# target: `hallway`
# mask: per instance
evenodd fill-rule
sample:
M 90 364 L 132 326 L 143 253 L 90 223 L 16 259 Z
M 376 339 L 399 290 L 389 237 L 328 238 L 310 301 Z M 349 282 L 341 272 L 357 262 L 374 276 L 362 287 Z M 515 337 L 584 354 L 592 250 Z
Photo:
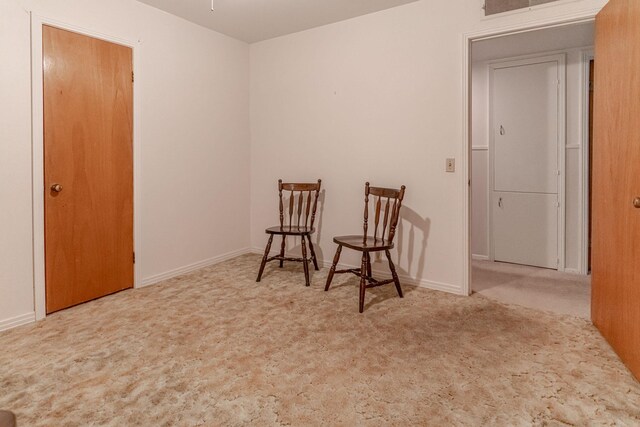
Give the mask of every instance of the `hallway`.
M 590 319 L 591 277 L 520 265 L 496 262 L 474 260 L 472 264 L 472 286 L 473 292 L 500 302 L 525 306 L 531 308 Z

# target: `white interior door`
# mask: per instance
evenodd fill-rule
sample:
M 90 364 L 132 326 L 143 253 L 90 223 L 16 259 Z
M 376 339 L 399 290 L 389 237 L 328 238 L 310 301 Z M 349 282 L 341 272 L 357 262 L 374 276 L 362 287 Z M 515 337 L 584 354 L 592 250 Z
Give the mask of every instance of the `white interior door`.
M 558 269 L 559 196 L 558 192 L 561 167 L 559 160 L 559 118 L 560 114 L 559 89 L 564 68 L 560 56 L 492 65 L 491 103 L 492 107 L 492 223 L 493 260 L 502 261 Z
M 557 268 L 558 219 L 557 194 L 505 192 L 494 192 L 493 196 L 494 208 L 494 228 L 495 260 L 548 268 Z

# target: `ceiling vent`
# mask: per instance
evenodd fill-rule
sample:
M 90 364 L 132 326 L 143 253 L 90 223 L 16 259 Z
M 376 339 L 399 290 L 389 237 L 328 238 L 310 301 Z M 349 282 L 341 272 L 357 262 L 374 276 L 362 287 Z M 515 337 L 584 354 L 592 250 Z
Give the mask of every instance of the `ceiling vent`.
M 559 0 L 486 0 L 484 7 L 486 16 L 505 12 L 514 10 L 527 8 L 541 4 L 553 2 Z

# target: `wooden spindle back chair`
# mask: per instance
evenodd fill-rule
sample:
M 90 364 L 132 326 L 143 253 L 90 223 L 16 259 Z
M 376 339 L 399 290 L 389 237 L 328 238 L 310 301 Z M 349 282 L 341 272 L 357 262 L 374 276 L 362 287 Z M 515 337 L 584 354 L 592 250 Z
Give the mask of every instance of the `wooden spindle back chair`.
M 365 198 L 363 243 L 365 243 L 368 236 L 369 196 L 373 196 L 374 218 L 374 230 L 373 237 L 375 243 L 379 240 L 385 241 L 392 243 L 394 239 L 400 211 L 405 190 L 405 185 L 398 190 L 378 187 L 370 187 L 369 183 L 365 183 Z M 383 221 L 380 225 L 381 214 Z M 380 237 L 377 236 L 380 229 Z M 388 233 L 385 240 L 385 232 Z M 385 204 L 382 210 L 382 204 Z
M 310 286 L 308 263 L 310 259 L 313 263 L 315 270 L 319 270 L 315 251 L 310 237 L 315 231 L 314 225 L 316 218 L 316 213 L 321 185 L 320 179 L 315 183 L 283 183 L 281 178 L 278 182 L 279 204 L 279 219 L 280 225 L 268 228 L 264 231 L 270 236 L 263 257 L 256 282 L 260 282 L 267 262 L 278 260 L 281 269 L 286 261 L 303 262 L 306 286 Z M 300 236 L 301 242 L 302 258 L 285 257 L 286 236 Z M 268 257 L 271 247 L 274 235 L 282 235 L 282 241 L 279 255 Z M 308 242 L 311 258 L 307 257 L 306 243 L 305 238 Z
M 403 297 L 402 291 L 398 276 L 390 255 L 390 251 L 394 246 L 393 242 L 395 235 L 406 187 L 402 185 L 400 189 L 394 189 L 378 187 L 373 187 L 367 182 L 365 186 L 365 194 L 363 234 L 334 237 L 333 241 L 338 245 L 326 282 L 325 291 L 329 290 L 334 274 L 351 273 L 360 277 L 359 313 L 363 313 L 366 288 L 381 286 L 390 283 L 394 283 L 399 296 Z M 387 258 L 392 279 L 384 280 L 378 280 L 372 277 L 370 252 L 377 252 L 384 251 Z M 362 260 L 360 268 L 336 270 L 343 246 L 358 251 L 362 252 Z M 373 218 L 373 234 L 369 236 L 370 196 L 372 196 Z
M 308 228 L 313 229 L 315 221 L 317 205 L 321 184 L 321 179 L 316 183 L 284 183 L 280 180 L 278 181 L 279 201 L 280 227 L 292 229 L 295 228 Z M 288 212 L 285 212 L 285 196 L 288 195 Z

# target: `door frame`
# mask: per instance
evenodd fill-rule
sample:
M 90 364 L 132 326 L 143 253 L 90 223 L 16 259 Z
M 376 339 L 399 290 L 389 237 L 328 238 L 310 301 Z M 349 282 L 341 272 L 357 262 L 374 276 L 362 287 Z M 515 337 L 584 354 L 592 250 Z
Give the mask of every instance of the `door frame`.
M 40 320 L 46 317 L 46 309 L 45 298 L 46 292 L 45 271 L 44 204 L 44 168 L 43 85 L 42 42 L 42 26 L 47 25 L 132 48 L 132 56 L 134 75 L 138 75 L 140 61 L 139 56 L 140 42 L 104 34 L 79 26 L 31 13 L 31 53 L 32 115 L 32 191 L 33 245 L 34 307 L 36 320 Z M 140 140 L 139 111 L 140 99 L 137 84 L 133 84 L 133 189 L 134 195 L 133 202 L 134 252 L 138 252 L 140 239 L 140 217 L 138 208 L 140 195 L 138 186 L 140 170 Z M 134 262 L 134 289 L 140 283 L 138 270 Z
M 586 275 L 589 273 L 589 231 L 591 223 L 591 217 L 589 207 L 589 197 L 591 189 L 589 179 L 591 165 L 589 161 L 590 157 L 590 147 L 589 140 L 590 136 L 589 119 L 589 107 L 590 89 L 589 85 L 590 61 L 595 59 L 595 52 L 593 48 L 588 48 L 581 51 L 582 71 L 581 94 L 582 98 L 581 102 L 582 106 L 582 129 L 581 141 L 582 155 L 580 164 L 582 169 L 581 176 L 580 206 L 582 210 L 581 239 L 581 252 L 579 268 L 579 273 Z
M 495 139 L 494 118 L 494 99 L 493 95 L 494 81 L 494 73 L 496 69 L 516 67 L 551 62 L 558 62 L 558 83 L 557 148 L 558 175 L 557 184 L 557 199 L 559 204 L 557 214 L 557 262 L 556 269 L 563 272 L 565 268 L 565 237 L 566 201 L 565 197 L 566 191 L 566 112 L 566 54 L 562 53 L 552 54 L 545 53 L 487 61 L 488 71 L 488 100 L 489 104 L 488 125 L 489 162 L 488 166 L 489 182 L 489 226 L 488 230 L 489 256 L 490 261 L 495 260 L 494 221 L 494 208 L 492 197 L 495 190 Z
M 595 21 L 595 17 L 602 8 L 594 8 L 571 14 L 526 22 L 508 26 L 490 28 L 473 32 L 463 33 L 461 37 L 462 65 L 461 77 L 462 95 L 462 137 L 460 143 L 460 151 L 462 155 L 462 168 L 459 181 L 460 194 L 462 198 L 460 202 L 463 208 L 461 229 L 462 265 L 462 284 L 461 295 L 471 295 L 471 261 L 472 257 L 470 241 L 471 217 L 471 140 L 471 68 L 472 64 L 471 53 L 471 46 L 472 42 L 526 32 Z

